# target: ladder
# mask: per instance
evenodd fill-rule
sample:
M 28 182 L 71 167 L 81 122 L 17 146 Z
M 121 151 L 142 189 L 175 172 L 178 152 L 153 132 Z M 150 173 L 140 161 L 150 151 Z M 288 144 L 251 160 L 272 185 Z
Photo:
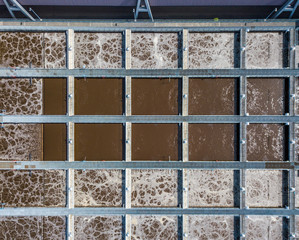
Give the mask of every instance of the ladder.
M 15 11 L 19 11 L 21 12 L 27 17 L 31 20 L 34 21 L 36 21 L 22 6 L 17 0 L 3 0 L 11 16 L 15 19 L 16 19 L 15 15 L 14 14 Z
M 293 16 L 299 4 L 299 0 L 287 0 L 286 2 L 279 10 L 275 9 L 275 14 L 270 18 L 275 19 L 282 13 L 285 12 L 290 12 L 289 19 Z
M 150 5 L 148 0 L 138 0 L 137 2 L 136 11 L 135 9 L 133 10 L 134 14 L 134 21 L 136 22 L 137 19 L 140 12 L 144 12 L 148 13 L 149 16 L 153 23 L 154 21 L 151 10 Z

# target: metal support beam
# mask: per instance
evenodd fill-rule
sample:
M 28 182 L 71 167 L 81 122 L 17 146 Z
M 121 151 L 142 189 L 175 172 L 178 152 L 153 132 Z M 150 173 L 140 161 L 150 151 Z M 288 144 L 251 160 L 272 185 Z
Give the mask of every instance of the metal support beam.
M 299 116 L 290 116 L 278 115 L 274 116 L 268 115 L 255 115 L 249 116 L 227 115 L 218 116 L 202 115 L 192 115 L 187 116 L 171 115 L 150 115 L 146 116 L 140 115 L 129 116 L 115 115 L 77 115 L 73 116 L 61 115 L 6 115 L 2 116 L 4 124 L 13 123 L 66 123 L 70 122 L 77 123 L 124 123 L 128 122 L 135 123 L 181 123 L 185 122 L 192 123 L 241 123 L 276 123 L 299 122 Z
M 275 19 L 280 16 L 283 12 L 291 12 L 289 16 L 289 18 L 293 18 L 292 17 L 297 8 L 299 4 L 299 0 L 287 0 L 279 10 L 277 11 L 276 12 L 276 13 L 270 18 Z
M 73 161 L 75 162 L 67 161 L 0 161 L 0 169 L 4 170 L 7 169 L 14 169 L 18 170 L 25 169 L 46 169 L 62 169 L 66 170 L 71 168 L 74 169 L 142 169 L 213 169 L 229 169 L 233 170 L 244 169 L 271 169 L 275 170 L 280 169 L 295 169 L 299 170 L 299 163 L 295 162 L 256 162 L 252 161 L 248 162 L 230 161 L 219 161 L 215 162 L 211 161 L 189 161 L 185 162 L 181 161 L 113 161 Z
M 6 208 L 0 209 L 1 216 L 63 216 L 67 215 L 84 216 L 111 215 L 123 215 L 127 214 L 132 215 L 233 215 L 237 216 L 242 215 L 263 215 L 282 216 L 299 215 L 299 209 L 295 209 L 271 208 L 252 208 L 248 209 L 228 208 L 190 208 L 186 209 L 180 208 L 128 208 L 130 209 L 122 208 L 109 208 L 105 207 L 99 208 L 80 207 L 71 209 L 67 208 L 41 208 L 37 207 L 33 208 L 32 207 L 24 208 L 10 208 Z
M 288 68 L 280 69 L 237 69 L 239 68 L 231 69 L 41 69 L 19 68 L 12 68 L 8 69 L 0 69 L 0 77 L 7 78 L 24 78 L 35 77 L 39 78 L 52 77 L 67 77 L 69 76 L 80 77 L 84 76 L 89 77 L 104 76 L 108 78 L 111 77 L 122 77 L 129 76 L 139 78 L 144 78 L 148 77 L 150 78 L 163 77 L 180 78 L 184 76 L 195 77 L 207 77 L 215 78 L 216 76 L 229 77 L 237 77 L 241 76 L 254 77 L 280 77 L 299 76 L 299 69 L 286 69 Z
M 22 6 L 17 0 L 3 0 L 11 16 L 15 19 L 16 19 L 16 18 L 13 12 L 15 11 L 19 11 L 21 12 L 28 18 L 32 21 L 36 21 Z
M 81 22 L 77 25 L 73 22 L 68 22 L 62 27 L 59 22 L 56 26 L 55 22 L 46 22 L 47 26 L 33 25 L 26 24 L 20 25 L 19 23 L 16 25 L 6 25 L 0 26 L 0 31 L 17 31 L 40 32 L 59 32 L 66 31 L 69 29 L 80 32 L 122 32 L 129 28 L 133 32 L 158 32 L 156 33 L 165 32 L 180 32 L 184 30 L 182 29 L 187 29 L 191 32 L 238 32 L 244 27 L 244 23 L 240 23 L 240 20 L 230 20 L 230 24 L 236 24 L 236 27 L 232 27 L 228 25 L 224 24 L 220 24 L 221 26 L 207 26 L 201 22 L 203 20 L 193 20 L 189 22 L 182 21 L 185 27 L 178 27 L 178 22 L 171 22 L 167 21 L 166 23 L 162 21 L 158 23 L 155 23 L 154 27 L 148 24 L 143 24 L 143 27 L 137 27 L 136 24 L 128 22 L 126 23 L 122 23 L 122 27 L 107 27 L 107 23 L 92 23 L 93 26 L 90 26 L 90 22 Z M 279 23 L 275 24 L 275 26 L 255 26 L 251 25 L 246 27 L 250 31 L 258 32 L 281 31 L 285 31 L 291 28 L 295 28 L 295 20 L 283 24 Z
M 149 18 L 154 22 L 154 21 L 151 10 L 150 5 L 148 0 L 137 0 L 136 10 L 135 8 L 134 11 L 134 20 L 136 23 L 139 13 L 142 12 L 148 13 Z

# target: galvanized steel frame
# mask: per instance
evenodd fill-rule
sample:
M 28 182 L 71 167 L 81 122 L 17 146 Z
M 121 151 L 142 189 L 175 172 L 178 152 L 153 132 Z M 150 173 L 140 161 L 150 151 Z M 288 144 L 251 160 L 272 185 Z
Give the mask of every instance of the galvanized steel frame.
M 183 218 L 192 214 L 231 215 L 240 217 L 240 238 L 246 237 L 245 215 L 274 215 L 285 216 L 289 218 L 289 233 L 291 237 L 296 233 L 295 218 L 299 213 L 295 203 L 295 173 L 299 168 L 299 163 L 295 162 L 294 133 L 295 123 L 299 122 L 299 117 L 295 113 L 295 82 L 299 72 L 295 65 L 295 52 L 297 31 L 296 27 L 285 26 L 271 27 L 173 27 L 111 27 L 107 28 L 91 27 L 60 27 L 38 26 L 0 26 L 0 31 L 18 31 L 33 32 L 38 31 L 47 32 L 51 31 L 100 32 L 122 32 L 128 38 L 128 32 L 176 32 L 183 35 L 183 41 L 190 32 L 235 32 L 240 34 L 240 68 L 232 69 L 188 69 L 188 63 L 182 63 L 183 69 L 130 69 L 130 46 L 127 42 L 123 51 L 126 62 L 124 69 L 74 69 L 70 67 L 63 69 L 30 69 L 20 68 L 0 69 L 0 77 L 6 78 L 27 77 L 117 77 L 125 78 L 138 77 L 152 78 L 157 77 L 206 77 L 210 78 L 221 77 L 238 77 L 240 87 L 239 116 L 190 116 L 186 110 L 183 115 L 171 116 L 132 116 L 128 114 L 121 116 L 80 116 L 69 114 L 61 116 L 24 116 L 0 115 L 0 122 L 4 124 L 13 123 L 67 123 L 69 133 L 71 123 L 122 123 L 127 125 L 134 123 L 176 123 L 180 124 L 199 123 L 230 123 L 239 124 L 240 140 L 240 146 L 239 161 L 225 162 L 191 162 L 187 160 L 175 162 L 139 161 L 131 162 L 129 158 L 125 161 L 107 162 L 64 161 L 58 162 L 31 162 L 27 161 L 21 162 L 0 162 L 0 169 L 64 169 L 68 171 L 76 169 L 121 169 L 125 170 L 138 169 L 176 169 L 184 175 L 183 171 L 189 169 L 225 169 L 240 170 L 239 190 L 240 198 L 239 208 L 186 208 L 185 204 L 179 208 L 132 208 L 125 203 L 124 208 L 72 208 L 68 203 L 66 208 L 5 208 L 0 210 L 1 215 L 19 216 L 30 215 L 68 215 L 68 219 L 75 215 L 125 215 L 126 225 L 131 223 L 127 220 L 131 214 L 146 214 L 153 215 L 158 214 L 183 216 L 181 231 L 179 235 L 186 239 L 186 232 L 188 225 Z M 270 169 L 289 170 L 289 205 L 287 209 L 269 208 L 249 209 L 245 204 L 245 175 L 246 169 Z M 246 109 L 246 77 L 284 77 L 290 80 L 289 103 L 289 114 L 285 116 L 248 116 Z M 282 123 L 289 126 L 289 138 L 286 142 L 288 146 L 290 159 L 285 162 L 247 162 L 246 157 L 246 126 L 251 123 Z M 246 69 L 246 34 L 251 31 L 257 32 L 266 31 L 284 31 L 289 32 L 289 68 L 279 69 Z M 73 235 L 69 235 L 69 229 L 74 229 L 73 222 L 68 220 L 67 239 L 73 239 Z M 188 51 L 181 50 L 184 61 L 188 61 Z M 128 194 L 128 185 L 127 180 L 123 185 L 123 193 Z M 180 184 L 182 189 L 188 185 L 182 178 Z M 126 226 L 123 235 L 128 239 L 128 230 Z M 187 195 L 185 190 L 181 189 L 183 200 Z M 186 101 L 186 94 L 182 94 L 182 102 Z M 183 133 L 182 141 L 188 144 Z M 67 41 L 67 50 L 71 47 Z M 68 147 L 68 156 L 70 156 L 70 147 Z M 68 87 L 68 97 L 71 94 Z M 69 175 L 67 181 L 70 182 Z

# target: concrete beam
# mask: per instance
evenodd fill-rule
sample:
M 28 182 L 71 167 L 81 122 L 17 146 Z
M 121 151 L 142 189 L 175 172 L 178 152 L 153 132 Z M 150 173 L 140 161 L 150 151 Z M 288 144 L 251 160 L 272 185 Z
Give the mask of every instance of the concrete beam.
M 239 60 L 240 61 L 239 66 L 241 69 L 245 69 L 246 67 L 246 37 L 248 29 L 249 28 L 242 28 L 239 33 L 240 35 L 240 45 L 239 49 L 240 53 Z
M 73 214 L 69 214 L 68 216 L 67 214 L 66 221 L 67 219 L 66 230 L 66 238 L 69 240 L 74 239 L 75 232 L 74 225 L 74 216 Z
M 75 102 L 74 98 L 75 92 L 75 87 L 74 78 L 73 76 L 69 76 L 67 79 L 67 110 L 68 116 L 72 116 L 75 115 L 75 106 L 74 108 Z
M 241 116 L 245 116 L 247 113 L 247 78 L 245 76 L 241 76 L 239 80 L 240 82 L 240 90 L 239 88 L 240 94 L 240 99 L 239 101 L 240 105 L 239 109 L 240 113 Z
M 74 37 L 74 30 L 72 29 L 68 29 L 66 33 L 67 37 L 67 68 L 70 69 L 74 69 L 74 52 L 75 48 Z
M 189 78 L 187 76 L 183 76 L 182 81 L 182 115 L 184 116 L 188 116 L 188 111 L 189 95 Z
M 131 215 L 127 215 L 129 214 L 125 215 L 125 228 L 124 226 L 125 232 L 125 237 L 122 238 L 125 239 L 132 239 L 131 230 Z
M 131 105 L 132 93 L 131 91 L 132 85 L 131 81 L 132 83 L 131 77 L 127 76 L 126 75 L 125 82 L 125 115 L 127 116 L 131 116 L 132 111 L 131 109 Z
M 123 32 L 125 32 L 125 37 L 124 35 L 125 41 L 125 69 L 131 69 L 131 30 L 129 29 L 127 29 Z
M 188 69 L 189 67 L 188 60 L 189 62 L 188 56 L 189 51 L 188 40 L 189 31 L 187 29 L 183 29 L 182 34 L 182 68 L 184 69 Z
M 70 168 L 67 171 L 66 179 L 67 183 L 67 207 L 72 210 L 75 206 L 75 195 L 74 190 L 75 186 L 74 181 L 75 181 L 74 176 L 74 169 Z M 75 44 L 74 39 L 74 29 L 68 29 L 66 33 L 67 39 L 67 69 L 74 69 Z M 68 76 L 67 81 L 67 112 L 68 116 L 74 116 L 74 95 L 75 91 L 74 76 Z M 67 135 L 68 133 L 67 140 L 68 138 L 67 153 L 68 161 L 73 163 L 74 159 L 74 145 L 75 137 L 74 133 L 75 127 L 73 122 L 68 122 L 67 127 Z M 70 213 L 67 217 L 67 240 L 74 240 L 74 216 Z
M 239 161 L 242 163 L 246 163 L 247 157 L 247 138 L 246 123 L 239 123 L 239 141 L 240 139 L 239 146 Z M 241 117 L 247 115 L 247 80 L 245 76 L 241 76 L 239 80 L 240 80 L 240 92 L 239 109 Z M 246 191 L 246 184 L 245 179 L 246 169 L 240 169 L 239 185 L 240 187 L 239 192 L 240 200 L 239 205 L 240 209 L 246 209 L 246 199 L 245 201 L 246 194 L 245 189 Z M 240 68 L 245 68 L 245 61 L 246 33 L 246 29 L 241 30 L 240 43 Z M 246 239 L 246 230 L 245 215 L 239 215 L 239 227 L 240 239 Z
M 288 49 L 289 55 L 289 65 L 290 69 L 295 69 L 296 67 L 296 57 L 295 59 L 296 51 L 296 30 L 293 28 L 292 27 L 289 31 L 289 51 Z
M 182 215 L 182 226 L 183 240 L 188 240 L 188 239 L 190 240 L 190 238 L 188 238 L 189 228 L 189 219 L 188 215 Z

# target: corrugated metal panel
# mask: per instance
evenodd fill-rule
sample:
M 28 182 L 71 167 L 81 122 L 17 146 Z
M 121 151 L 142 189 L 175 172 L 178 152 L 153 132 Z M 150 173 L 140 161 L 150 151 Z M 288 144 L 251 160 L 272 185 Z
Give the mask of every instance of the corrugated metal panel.
M 269 6 L 273 5 L 274 6 L 281 5 L 287 0 L 150 0 L 151 6 L 231 6 Z M 24 5 L 39 5 L 72 6 L 135 6 L 137 1 L 135 0 L 19 0 L 20 3 Z M 2 0 L 0 0 L 0 4 L 4 4 Z

